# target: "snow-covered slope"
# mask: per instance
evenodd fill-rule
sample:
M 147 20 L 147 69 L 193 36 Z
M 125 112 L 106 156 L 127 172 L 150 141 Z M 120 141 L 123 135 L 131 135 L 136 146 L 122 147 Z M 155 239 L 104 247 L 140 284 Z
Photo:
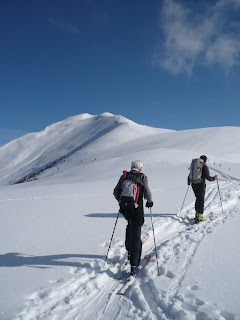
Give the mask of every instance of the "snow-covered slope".
M 92 151 L 93 157 L 96 157 L 98 153 L 110 149 L 120 143 L 159 133 L 171 131 L 170 130 L 153 128 L 137 124 L 121 116 L 116 116 L 109 113 L 104 113 L 98 116 L 94 116 L 89 114 L 83 114 L 75 116 L 49 126 L 41 132 L 28 134 L 5 145 L 0 148 L 0 183 L 12 183 L 17 181 L 27 175 L 38 171 L 52 163 L 69 156 L 80 150 L 86 155 L 85 149 L 93 144 Z
M 209 128 L 183 131 L 179 132 L 140 126 L 127 119 L 107 113 L 97 116 L 86 114 L 70 118 L 47 128 L 43 131 L 22 137 L 0 148 L 1 169 L 0 202 L 0 320 L 103 320 L 107 319 L 170 320 L 240 320 L 239 293 L 240 276 L 237 268 L 240 263 L 239 235 L 240 213 L 240 147 L 238 138 L 240 127 Z M 118 206 L 112 192 L 123 170 L 128 169 L 133 158 L 143 160 L 144 172 L 148 177 L 154 204 L 152 208 L 160 275 L 158 276 L 150 212 L 145 207 L 145 222 L 142 231 L 150 235 L 143 247 L 143 255 L 150 254 L 151 260 L 138 276 L 135 282 L 121 298 L 117 293 L 123 283 L 114 278 L 126 255 L 124 240 L 126 223 L 122 216 L 118 219 L 106 269 L 102 268 L 117 216 Z M 194 215 L 194 196 L 190 187 L 180 216 L 178 215 L 187 191 L 186 180 L 191 159 L 204 153 L 208 156 L 211 175 L 219 173 L 219 190 L 216 182 L 207 183 L 205 214 L 214 213 L 209 219 L 197 225 L 190 226 Z M 42 172 L 34 182 L 15 185 L 7 184 L 57 159 L 57 165 Z
M 82 165 L 97 160 L 103 160 L 115 158 L 137 152 L 146 152 L 149 150 L 177 150 L 208 154 L 213 160 L 215 156 L 223 161 L 240 162 L 240 140 L 235 138 L 240 135 L 240 127 L 234 127 L 206 128 L 201 129 L 181 131 L 153 128 L 137 124 L 121 116 L 116 116 L 109 113 L 104 113 L 98 116 L 94 116 L 89 114 L 83 114 L 75 116 L 49 126 L 41 132 L 28 134 L 5 145 L 0 148 L 0 184 L 11 184 L 33 176 L 47 168 L 59 166 L 64 162 L 61 169 L 61 173 L 66 169 L 65 179 L 75 174 L 68 167 L 72 167 L 75 172 L 75 166 L 79 166 L 80 174 L 82 174 Z M 56 170 L 51 170 L 50 175 L 56 175 Z

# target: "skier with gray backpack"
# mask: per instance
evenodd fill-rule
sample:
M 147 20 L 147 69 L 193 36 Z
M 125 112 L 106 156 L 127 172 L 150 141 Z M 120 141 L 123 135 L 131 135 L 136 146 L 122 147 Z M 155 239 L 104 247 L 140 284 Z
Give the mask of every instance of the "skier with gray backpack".
M 119 211 L 124 217 L 128 222 L 126 229 L 125 246 L 128 253 L 128 259 L 130 260 L 131 270 L 131 275 L 135 276 L 139 269 L 139 267 L 142 249 L 141 234 L 141 228 L 144 222 L 144 217 L 143 198 L 147 199 L 146 207 L 151 208 L 153 205 L 152 199 L 151 192 L 148 186 L 148 180 L 146 175 L 141 172 L 143 167 L 142 162 L 138 160 L 134 160 L 131 164 L 131 172 L 124 171 L 117 184 L 113 192 L 114 196 L 119 203 Z
M 195 221 L 198 222 L 203 221 L 204 203 L 206 184 L 205 180 L 207 179 L 209 181 L 213 181 L 218 179 L 218 175 L 213 176 L 213 177 L 209 175 L 209 170 L 206 163 L 207 161 L 207 157 L 203 154 L 200 158 L 194 159 L 192 160 L 190 168 L 190 172 L 188 176 L 188 185 L 192 184 L 191 185 L 196 198 L 195 205 Z

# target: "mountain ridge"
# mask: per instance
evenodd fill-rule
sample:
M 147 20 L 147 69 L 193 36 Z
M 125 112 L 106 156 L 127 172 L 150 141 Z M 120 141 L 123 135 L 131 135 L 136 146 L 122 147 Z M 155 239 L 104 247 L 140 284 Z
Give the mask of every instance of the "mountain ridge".
M 137 124 L 130 120 L 121 116 L 116 116 L 110 113 L 105 113 L 98 115 L 92 115 L 85 113 L 79 115 L 70 117 L 62 121 L 52 124 L 39 132 L 30 133 L 8 143 L 0 148 L 0 178 L 3 183 L 15 183 L 21 180 L 26 180 L 29 176 L 33 175 L 47 167 L 51 166 L 55 163 L 66 158 L 70 155 L 76 152 L 104 136 L 116 131 L 114 135 L 118 141 L 121 137 L 126 140 L 140 136 L 146 136 L 151 134 L 171 131 L 166 129 L 153 128 Z M 130 134 L 129 138 L 123 137 L 122 132 L 125 126 Z M 123 127 L 119 132 L 115 129 Z M 109 139 L 110 143 L 114 143 L 113 139 Z
M 97 159 L 102 160 L 110 158 L 116 158 L 124 154 L 138 153 L 141 158 L 143 153 L 148 150 L 154 151 L 160 154 L 166 149 L 170 149 L 193 152 L 185 158 L 205 153 L 210 156 L 218 157 L 224 161 L 232 160 L 237 162 L 240 161 L 240 142 L 233 139 L 240 134 L 240 127 L 215 127 L 178 131 L 168 129 L 154 128 L 147 126 L 138 124 L 120 115 L 115 115 L 107 112 L 99 115 L 93 115 L 86 113 L 70 117 L 64 120 L 52 124 L 39 132 L 31 133 L 10 142 L 0 148 L 0 184 L 9 184 L 23 182 L 29 179 L 36 179 L 36 176 L 48 169 L 68 160 L 73 156 L 76 158 L 72 165 L 78 166 L 83 163 L 91 163 Z M 187 164 L 191 159 L 186 159 Z

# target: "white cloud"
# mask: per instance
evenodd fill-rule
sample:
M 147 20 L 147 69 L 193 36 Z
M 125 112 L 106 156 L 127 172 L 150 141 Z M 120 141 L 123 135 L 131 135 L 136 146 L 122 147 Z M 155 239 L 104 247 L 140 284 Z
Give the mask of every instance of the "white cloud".
M 212 44 L 206 51 L 206 63 L 209 65 L 218 64 L 222 65 L 226 72 L 229 72 L 234 65 L 239 64 L 240 42 L 238 39 L 223 36 L 219 38 L 214 42 Z
M 216 7 L 225 7 L 231 5 L 235 7 L 236 8 L 240 8 L 240 0 L 219 0 L 216 5 Z
M 80 31 L 78 27 L 73 25 L 60 20 L 57 20 L 51 17 L 49 20 L 50 23 L 57 28 L 62 30 L 68 33 L 74 34 L 76 35 L 80 34 Z
M 211 7 L 206 7 L 205 12 L 201 14 L 187 8 L 173 0 L 165 0 L 162 8 L 161 17 L 161 26 L 163 31 L 164 41 L 156 48 L 153 59 L 153 64 L 166 70 L 174 74 L 178 74 L 184 72 L 191 76 L 193 70 L 196 65 L 202 65 L 209 66 L 217 64 L 224 68 L 228 72 L 234 66 L 240 64 L 240 39 L 236 32 L 239 31 L 239 23 L 230 20 L 229 13 L 229 9 L 240 7 L 240 0 L 221 0 Z M 225 14 L 226 10 L 226 6 L 228 6 L 227 14 Z

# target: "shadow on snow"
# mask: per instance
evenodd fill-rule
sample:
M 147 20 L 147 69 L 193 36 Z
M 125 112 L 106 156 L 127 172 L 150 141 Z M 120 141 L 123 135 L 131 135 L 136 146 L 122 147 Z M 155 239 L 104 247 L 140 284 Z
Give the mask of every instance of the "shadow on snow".
M 0 255 L 0 267 L 17 267 L 26 266 L 40 268 L 48 268 L 52 266 L 57 266 L 80 267 L 89 267 L 90 265 L 89 261 L 79 261 L 79 259 L 99 259 L 104 260 L 106 256 L 97 255 L 75 254 L 62 254 L 58 255 L 38 256 L 29 256 L 19 253 L 9 253 Z
M 83 268 L 95 270 L 96 273 L 107 273 L 110 277 L 114 278 L 116 274 L 109 269 L 111 268 L 103 268 L 106 255 L 98 255 L 76 254 L 62 254 L 58 255 L 38 256 L 30 256 L 19 253 L 12 252 L 14 253 L 9 253 L 0 255 L 0 267 L 30 267 L 34 268 L 45 269 L 50 268 L 54 266 Z M 111 265 L 120 264 L 119 257 L 108 258 L 108 264 Z
M 93 213 L 91 214 L 84 215 L 87 217 L 94 218 L 115 218 L 117 217 L 117 213 Z M 178 214 L 168 213 L 154 213 L 152 214 L 153 218 L 156 217 L 165 217 L 163 218 L 170 217 L 174 217 Z M 150 214 L 145 213 L 144 216 L 145 218 L 150 217 L 152 216 Z M 124 218 L 122 214 L 121 214 L 120 213 L 119 218 Z

